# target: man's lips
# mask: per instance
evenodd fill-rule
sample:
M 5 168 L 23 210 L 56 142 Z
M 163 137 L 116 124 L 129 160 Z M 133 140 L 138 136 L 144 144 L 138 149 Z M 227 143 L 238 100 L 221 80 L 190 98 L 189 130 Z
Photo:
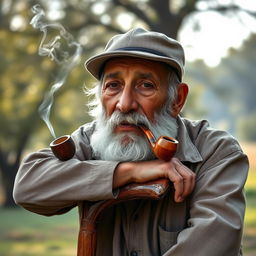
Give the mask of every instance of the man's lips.
M 130 132 L 128 131 L 133 132 L 140 133 L 141 131 L 141 130 L 138 125 L 133 124 L 128 122 L 123 122 L 119 124 L 118 124 L 115 129 L 115 132 Z

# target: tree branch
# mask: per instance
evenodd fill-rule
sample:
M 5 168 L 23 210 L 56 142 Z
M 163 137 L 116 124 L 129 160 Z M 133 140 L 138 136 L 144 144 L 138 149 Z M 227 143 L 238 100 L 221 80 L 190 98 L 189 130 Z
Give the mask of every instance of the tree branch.
M 234 4 L 230 4 L 232 5 L 224 6 L 219 6 L 213 7 L 209 7 L 208 10 L 212 10 L 217 12 L 224 13 L 230 11 L 243 11 L 251 15 L 252 16 L 256 17 L 256 11 L 253 11 L 246 9 L 243 8 Z
M 0 147 L 0 168 L 3 172 L 7 167 L 8 165 L 7 162 L 8 154 L 2 151 Z
M 194 12 L 196 9 L 195 7 L 197 2 L 199 1 L 197 0 L 187 0 L 186 3 L 181 9 L 179 13 L 179 15 L 182 19 L 187 15 L 190 13 Z
M 124 8 L 128 11 L 136 15 L 138 19 L 139 19 L 145 22 L 149 27 L 153 27 L 154 23 L 153 24 L 152 19 L 149 18 L 145 11 L 143 11 L 136 6 L 138 5 L 132 4 L 127 3 L 127 1 L 117 0 L 113 0 L 113 3 L 116 5 L 120 6 Z

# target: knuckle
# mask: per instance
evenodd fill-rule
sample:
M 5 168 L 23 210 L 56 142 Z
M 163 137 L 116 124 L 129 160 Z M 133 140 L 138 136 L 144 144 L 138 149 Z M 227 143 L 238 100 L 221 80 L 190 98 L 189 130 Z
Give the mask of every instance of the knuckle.
M 190 176 L 191 174 L 191 179 L 194 180 L 195 180 L 196 176 L 197 175 L 193 172 L 191 172 Z
M 166 167 L 169 169 L 173 169 L 174 165 L 175 164 L 171 161 L 169 162 L 165 162 Z
M 188 174 L 188 178 L 191 180 L 193 180 L 195 177 L 194 172 L 193 174 L 192 172 Z
M 183 177 L 179 176 L 176 176 L 175 178 L 175 182 L 178 183 L 182 183 L 183 181 Z
M 179 164 L 180 162 L 178 158 L 174 157 L 171 159 L 171 161 L 172 163 Z

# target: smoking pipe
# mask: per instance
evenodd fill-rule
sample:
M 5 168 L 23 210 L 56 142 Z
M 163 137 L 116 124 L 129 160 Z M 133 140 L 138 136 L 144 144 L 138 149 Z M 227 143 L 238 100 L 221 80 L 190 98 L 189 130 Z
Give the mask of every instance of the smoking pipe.
M 71 159 L 74 155 L 76 150 L 74 141 L 73 140 L 70 135 L 65 135 L 56 139 L 50 143 L 50 147 L 53 153 L 59 160 L 64 161 Z
M 161 136 L 156 140 L 153 134 L 150 129 L 145 126 L 140 124 L 139 126 L 142 131 L 143 131 L 149 142 L 152 150 L 155 155 L 157 158 L 165 161 L 169 161 L 174 155 L 177 149 L 178 143 L 179 142 L 175 139 L 171 137 L 165 136 Z
M 140 123 L 139 127 L 143 132 L 148 140 L 151 148 L 154 154 L 157 158 L 165 161 L 169 161 L 174 155 L 177 149 L 178 144 L 177 140 L 171 137 L 165 136 L 161 136 L 156 140 L 153 134 L 150 129 L 145 126 L 141 124 Z M 50 143 L 50 147 L 55 156 L 60 160 L 65 161 L 71 159 L 74 155 L 76 150 L 75 148 L 75 144 L 73 140 L 70 135 L 65 135 L 56 139 Z

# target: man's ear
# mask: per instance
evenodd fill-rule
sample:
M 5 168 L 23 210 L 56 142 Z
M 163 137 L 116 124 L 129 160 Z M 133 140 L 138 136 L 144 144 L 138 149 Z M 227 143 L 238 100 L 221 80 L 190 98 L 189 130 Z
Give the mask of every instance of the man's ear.
M 181 110 L 184 105 L 185 104 L 189 89 L 188 85 L 184 83 L 180 83 L 178 86 L 177 97 L 173 103 L 172 102 L 171 110 L 171 114 L 173 117 L 177 117 Z

